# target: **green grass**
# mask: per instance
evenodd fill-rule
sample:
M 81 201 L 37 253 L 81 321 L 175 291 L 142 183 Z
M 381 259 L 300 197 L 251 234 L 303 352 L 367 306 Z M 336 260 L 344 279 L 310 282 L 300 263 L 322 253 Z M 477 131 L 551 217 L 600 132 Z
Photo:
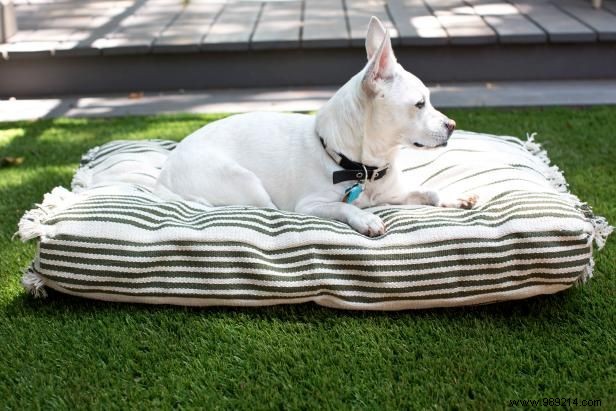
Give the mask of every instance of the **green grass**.
M 68 185 L 81 153 L 111 139 L 180 138 L 216 117 L 191 115 L 112 119 L 72 120 L 65 119 L 0 124 L 0 156 L 24 156 L 22 166 L 0 168 L 0 406 L 9 409 L 71 408 L 144 409 L 205 407 L 238 409 L 267 408 L 362 408 L 377 409 L 476 408 L 488 410 L 506 408 L 509 400 L 552 397 L 600 400 L 604 409 L 616 409 L 615 274 L 616 242 L 612 239 L 596 260 L 595 277 L 586 285 L 555 295 L 489 306 L 389 313 L 335 311 L 311 304 L 257 309 L 193 309 L 94 302 L 53 293 L 45 301 L 28 297 L 19 285 L 20 273 L 35 253 L 35 245 L 11 241 L 19 217 L 55 185 Z M 554 162 L 563 168 L 574 192 L 593 206 L 596 213 L 616 222 L 616 106 L 585 109 L 461 110 L 448 112 L 463 129 L 520 136 L 535 130 Z

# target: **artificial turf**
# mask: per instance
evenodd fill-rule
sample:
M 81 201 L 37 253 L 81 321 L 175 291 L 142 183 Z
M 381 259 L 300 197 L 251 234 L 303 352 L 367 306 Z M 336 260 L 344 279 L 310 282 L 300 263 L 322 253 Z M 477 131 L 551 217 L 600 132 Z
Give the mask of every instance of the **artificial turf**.
M 34 254 L 35 245 L 12 240 L 19 217 L 55 185 L 68 185 L 83 151 L 113 139 L 181 138 L 217 116 L 184 115 L 109 119 L 64 119 L 29 122 L 0 123 L 0 157 L 24 157 L 22 165 L 0 167 L 0 409 L 167 409 L 171 408 L 242 409 L 288 408 L 447 409 L 453 408 L 496 409 L 509 408 L 510 400 L 554 398 L 576 400 L 600 400 L 603 409 L 616 409 L 615 295 L 616 243 L 613 238 L 596 258 L 595 276 L 587 284 L 559 294 L 487 306 L 390 313 L 337 311 L 310 304 L 252 309 L 209 308 L 195 309 L 95 302 L 54 293 L 44 300 L 32 299 L 20 286 L 20 275 Z M 555 163 L 563 168 L 573 192 L 592 205 L 596 213 L 616 223 L 616 106 L 578 109 L 448 110 L 461 129 L 520 136 L 534 130 Z

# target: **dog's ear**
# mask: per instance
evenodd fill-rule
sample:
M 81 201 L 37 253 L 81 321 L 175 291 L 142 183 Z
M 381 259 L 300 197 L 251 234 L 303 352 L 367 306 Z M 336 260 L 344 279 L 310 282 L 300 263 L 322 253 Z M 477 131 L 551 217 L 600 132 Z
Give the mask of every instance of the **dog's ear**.
M 396 64 L 396 59 L 393 51 L 389 34 L 375 17 L 372 17 L 370 26 L 366 43 L 366 49 L 369 57 L 369 61 L 362 81 L 364 88 L 368 91 L 376 92 L 378 86 L 378 82 L 391 79 L 394 75 Z M 371 49 L 368 45 L 372 40 L 369 38 L 377 36 L 374 32 L 379 30 L 379 28 L 383 31 L 383 35 L 381 39 L 380 44 L 371 55 Z
M 371 60 L 375 53 L 378 49 L 382 42 L 386 34 L 386 29 L 378 18 L 374 16 L 372 16 L 369 23 L 366 37 L 365 46 L 368 60 Z

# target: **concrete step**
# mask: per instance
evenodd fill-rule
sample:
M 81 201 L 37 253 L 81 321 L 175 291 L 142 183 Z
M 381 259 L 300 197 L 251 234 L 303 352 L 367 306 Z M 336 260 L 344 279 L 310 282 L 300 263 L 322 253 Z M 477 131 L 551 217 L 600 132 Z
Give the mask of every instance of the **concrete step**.
M 318 110 L 336 91 L 337 87 L 318 87 L 320 88 L 217 90 L 194 92 L 113 94 L 45 99 L 20 99 L 0 100 L 0 121 L 32 120 L 43 118 L 66 117 L 104 117 L 182 113 L 233 113 L 253 111 L 291 111 L 308 112 Z M 432 103 L 438 108 L 561 106 L 576 106 L 616 104 L 616 80 L 592 81 L 509 82 L 489 83 L 465 83 L 435 84 L 430 86 Z
M 389 29 L 398 59 L 407 69 L 427 82 L 455 82 L 616 79 L 616 0 L 606 0 L 602 10 L 593 9 L 587 0 L 289 0 L 282 1 L 164 0 L 78 0 L 38 1 L 20 0 L 15 2 L 20 31 L 0 48 L 0 97 L 30 97 L 140 91 L 148 92 L 232 88 L 292 87 L 334 86 L 345 81 L 365 64 L 364 38 L 370 16 L 378 16 Z
M 343 83 L 365 65 L 365 50 L 358 48 L 338 49 L 313 49 L 173 54 L 61 57 L 25 56 L 0 62 L 0 98 L 17 97 L 30 97 L 141 91 L 147 92 L 233 88 L 298 87 L 330 86 Z M 616 43 L 597 43 L 584 44 L 546 44 L 416 47 L 397 47 L 396 52 L 400 64 L 427 82 L 457 82 L 616 79 Z

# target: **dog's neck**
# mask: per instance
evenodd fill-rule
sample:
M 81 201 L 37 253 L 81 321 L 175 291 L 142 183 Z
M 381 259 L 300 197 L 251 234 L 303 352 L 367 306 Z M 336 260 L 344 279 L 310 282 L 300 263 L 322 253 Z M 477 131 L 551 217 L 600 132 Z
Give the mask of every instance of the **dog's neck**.
M 342 87 L 318 112 L 316 118 L 316 133 L 323 138 L 328 147 L 339 153 L 343 154 L 350 159 L 370 166 L 381 167 L 392 163 L 399 150 L 397 145 L 392 147 L 389 142 L 393 140 L 382 135 L 383 130 L 379 130 L 379 123 L 373 116 L 369 99 L 361 88 L 362 72 L 360 72 Z

